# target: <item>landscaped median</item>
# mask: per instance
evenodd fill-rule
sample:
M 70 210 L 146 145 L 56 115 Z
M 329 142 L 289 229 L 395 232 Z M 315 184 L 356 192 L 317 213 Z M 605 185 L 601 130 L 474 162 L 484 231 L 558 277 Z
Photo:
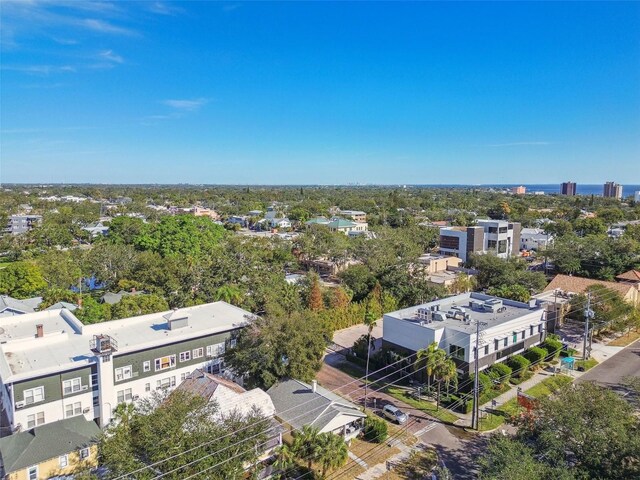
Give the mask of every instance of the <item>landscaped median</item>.
M 517 397 L 511 399 L 495 409 L 490 410 L 487 417 L 480 419 L 480 431 L 489 431 L 497 428 L 505 422 L 505 420 L 517 415 L 523 411 L 522 407 L 517 404 Z M 563 375 L 557 375 L 548 378 L 536 385 L 523 392 L 531 397 L 538 399 L 548 396 L 552 394 L 561 388 L 572 383 L 573 378 Z
M 385 388 L 385 393 L 397 399 L 442 421 L 442 422 L 452 424 L 460 418 L 442 407 L 437 409 L 436 404 L 425 400 L 418 400 L 411 391 L 400 387 L 393 386 Z

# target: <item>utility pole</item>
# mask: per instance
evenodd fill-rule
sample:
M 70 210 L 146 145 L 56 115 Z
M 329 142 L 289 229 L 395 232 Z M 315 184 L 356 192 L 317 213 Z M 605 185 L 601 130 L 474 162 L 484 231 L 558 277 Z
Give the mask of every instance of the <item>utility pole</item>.
M 587 301 L 585 311 L 585 328 L 583 344 L 583 360 L 587 360 L 590 356 L 588 351 L 587 344 L 589 336 L 589 321 L 592 316 L 594 312 L 591 309 L 591 292 L 588 292 L 587 297 Z
M 474 350 L 474 390 L 471 428 L 478 430 L 479 426 L 479 358 L 480 336 L 481 327 L 486 326 L 487 322 L 476 321 L 476 340 Z

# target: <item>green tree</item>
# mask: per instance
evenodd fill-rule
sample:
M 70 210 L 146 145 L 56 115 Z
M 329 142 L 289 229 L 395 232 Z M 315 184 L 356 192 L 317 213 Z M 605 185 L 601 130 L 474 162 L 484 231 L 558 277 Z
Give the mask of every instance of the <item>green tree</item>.
M 551 397 L 541 399 L 533 413 L 536 421 L 524 423 L 519 430 L 518 440 L 525 444 L 533 446 L 535 455 L 543 457 L 546 464 L 570 468 L 578 478 L 594 478 L 605 479 L 640 478 L 640 420 L 634 414 L 633 407 L 616 393 L 588 382 L 582 382 L 561 390 Z
M 353 301 L 359 301 L 365 299 L 376 283 L 376 278 L 366 266 L 362 265 L 352 265 L 338 275 L 353 293 Z
M 38 266 L 32 262 L 16 262 L 0 269 L 0 293 L 12 296 L 21 299 L 32 297 L 45 289 L 47 284 Z
M 530 299 L 531 295 L 527 289 L 521 285 L 517 284 L 510 285 L 502 285 L 498 287 L 492 287 L 487 290 L 487 294 L 497 296 L 503 298 L 514 300 L 521 302 L 526 302 Z
M 346 462 L 348 458 L 348 450 L 343 438 L 331 432 L 326 432 L 318 435 L 317 440 L 315 460 L 320 466 L 321 470 L 321 478 L 325 478 L 329 470 L 343 466 Z
M 154 294 L 141 294 L 137 295 L 129 295 L 123 296 L 119 302 L 111 306 L 111 319 L 119 319 L 154 313 L 161 312 L 169 310 L 169 305 L 161 296 Z
M 305 381 L 311 381 L 320 368 L 329 333 L 322 324 L 297 313 L 288 316 L 267 318 L 258 318 L 240 332 L 236 348 L 226 350 L 225 361 L 237 374 L 248 376 L 248 384 L 268 388 L 278 380 L 286 377 L 299 379 Z
M 94 298 L 88 295 L 84 295 L 78 309 L 73 314 L 85 324 L 92 324 L 110 320 L 111 318 L 111 305 L 98 303 Z
M 223 285 L 216 290 L 213 297 L 214 301 L 223 301 L 230 304 L 238 306 L 241 305 L 244 298 L 244 296 L 240 288 L 234 285 Z
M 163 394 L 135 405 L 122 404 L 117 407 L 115 421 L 111 423 L 99 444 L 101 463 L 107 470 L 110 477 L 126 476 L 135 479 L 146 480 L 160 475 L 168 480 L 178 480 L 207 471 L 207 478 L 216 479 L 242 478 L 246 474 L 245 465 L 255 463 L 260 452 L 258 446 L 266 440 L 268 423 L 263 421 L 264 417 L 256 412 L 243 416 L 235 414 L 223 418 L 217 417 L 218 408 L 215 402 L 209 402 L 202 397 L 177 390 L 169 395 Z M 153 468 L 137 470 L 153 464 Z

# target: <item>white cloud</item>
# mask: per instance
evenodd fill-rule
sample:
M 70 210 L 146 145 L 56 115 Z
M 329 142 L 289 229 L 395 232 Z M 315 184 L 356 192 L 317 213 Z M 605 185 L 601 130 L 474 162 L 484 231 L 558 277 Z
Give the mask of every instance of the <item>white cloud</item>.
M 4 65 L 0 68 L 3 70 L 19 72 L 34 75 L 47 75 L 57 73 L 67 73 L 76 72 L 76 67 L 69 65 L 63 65 L 59 66 L 51 65 Z
M 189 112 L 196 111 L 208 102 L 208 99 L 204 98 L 198 98 L 196 99 L 171 99 L 165 100 L 161 102 L 165 105 L 180 111 Z
M 97 55 L 102 59 L 111 62 L 120 64 L 124 62 L 124 61 L 123 57 L 114 53 L 113 50 L 106 50 L 101 52 Z
M 131 36 L 137 35 L 137 33 L 133 30 L 115 25 L 107 21 L 96 19 L 80 19 L 75 23 L 80 26 L 96 32 L 108 34 L 122 35 Z
M 174 15 L 183 12 L 183 9 L 172 5 L 170 5 L 165 2 L 159 1 L 155 1 L 157 2 L 150 3 L 148 8 L 151 12 L 162 15 Z

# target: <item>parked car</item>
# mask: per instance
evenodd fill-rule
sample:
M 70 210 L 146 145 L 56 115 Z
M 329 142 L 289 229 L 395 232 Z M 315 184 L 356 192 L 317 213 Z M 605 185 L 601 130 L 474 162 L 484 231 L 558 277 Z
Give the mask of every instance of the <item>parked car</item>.
M 383 407 L 382 413 L 386 418 L 399 424 L 404 424 L 408 419 L 408 415 L 393 405 L 388 404 Z

